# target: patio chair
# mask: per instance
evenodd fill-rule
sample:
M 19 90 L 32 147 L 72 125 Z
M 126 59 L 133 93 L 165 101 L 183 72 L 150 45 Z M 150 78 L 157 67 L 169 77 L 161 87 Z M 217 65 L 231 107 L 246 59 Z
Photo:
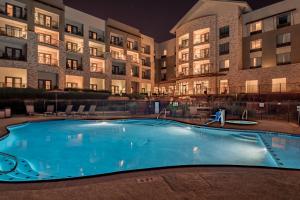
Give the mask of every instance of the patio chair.
M 45 116 L 49 115 L 53 115 L 54 113 L 54 105 L 48 105 L 46 111 L 45 113 L 44 111 L 44 115 L 47 115 Z
M 84 113 L 85 105 L 80 105 L 78 109 L 79 110 L 71 113 L 73 115 L 83 115 Z
M 62 115 L 65 116 L 73 114 L 72 113 L 73 105 L 68 105 L 66 108 L 65 112 L 58 112 L 57 115 L 61 115 L 60 116 Z
M 34 105 L 26 105 L 26 113 L 30 116 L 36 115 L 35 114 L 35 112 Z
M 91 105 L 88 112 L 83 113 L 88 116 L 96 115 L 96 110 L 97 106 L 95 105 Z

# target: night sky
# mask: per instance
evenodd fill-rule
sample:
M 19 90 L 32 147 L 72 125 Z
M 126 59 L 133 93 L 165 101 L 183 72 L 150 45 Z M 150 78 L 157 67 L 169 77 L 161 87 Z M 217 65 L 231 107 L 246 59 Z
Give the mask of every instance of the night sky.
M 95 16 L 103 19 L 112 18 L 137 28 L 141 30 L 141 32 L 154 38 L 158 42 L 164 41 L 173 37 L 169 32 L 170 30 L 178 21 L 198 0 L 160 0 L 156 1 L 150 0 L 79 0 L 65 0 L 65 4 L 69 6 Z M 282 1 L 280 0 L 247 0 L 254 9 L 262 7 L 272 3 Z

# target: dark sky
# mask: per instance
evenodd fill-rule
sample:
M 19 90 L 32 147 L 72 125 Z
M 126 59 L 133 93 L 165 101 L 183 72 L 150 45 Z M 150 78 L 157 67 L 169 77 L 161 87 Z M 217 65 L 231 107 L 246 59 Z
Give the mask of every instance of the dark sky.
M 141 30 L 141 32 L 154 38 L 158 42 L 164 41 L 173 37 L 169 32 L 170 30 L 178 21 L 198 0 L 65 0 L 66 5 L 103 19 L 107 19 L 109 17 L 120 21 L 124 23 L 135 27 Z M 254 9 L 282 0 L 247 0 Z

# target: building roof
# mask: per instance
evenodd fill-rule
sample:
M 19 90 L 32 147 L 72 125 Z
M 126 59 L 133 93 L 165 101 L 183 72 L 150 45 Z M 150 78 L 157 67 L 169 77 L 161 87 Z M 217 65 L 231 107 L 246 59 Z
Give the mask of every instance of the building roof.
M 174 34 L 179 27 L 184 24 L 196 18 L 192 16 L 196 13 L 201 11 L 200 10 L 204 4 L 211 2 L 225 3 L 234 4 L 240 6 L 240 7 L 245 9 L 245 11 L 250 11 L 252 10 L 248 3 L 245 1 L 224 0 L 200 0 L 179 20 L 179 21 L 171 30 L 170 32 Z

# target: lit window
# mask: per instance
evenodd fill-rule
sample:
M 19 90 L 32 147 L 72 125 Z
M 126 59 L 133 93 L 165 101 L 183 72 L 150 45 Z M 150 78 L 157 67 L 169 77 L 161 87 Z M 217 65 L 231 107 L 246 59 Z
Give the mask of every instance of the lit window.
M 277 47 L 287 46 L 290 45 L 291 41 L 291 34 L 289 33 L 284 33 L 277 36 Z
M 229 92 L 228 80 L 220 80 L 220 94 L 228 94 Z
M 272 92 L 286 92 L 286 78 L 279 78 L 277 79 L 272 79 Z
M 262 21 L 258 21 L 258 22 L 251 23 L 250 26 L 250 32 L 251 34 L 258 33 L 262 31 Z
M 258 93 L 258 80 L 247 80 L 246 83 L 246 91 L 244 92 L 249 93 Z
M 253 68 L 257 68 L 262 66 L 262 58 L 260 57 L 252 57 L 254 58 L 250 58 L 250 67 Z
M 250 49 L 253 50 L 261 50 L 262 46 L 262 39 L 259 39 L 251 41 Z
M 290 64 L 291 62 L 291 56 L 290 52 L 286 53 L 277 54 L 277 65 L 279 65 Z
M 228 59 L 220 61 L 220 67 L 219 65 L 220 69 L 221 70 L 225 70 L 229 69 L 230 64 L 230 60 Z
M 167 50 L 164 50 L 163 53 L 164 56 L 167 56 Z

